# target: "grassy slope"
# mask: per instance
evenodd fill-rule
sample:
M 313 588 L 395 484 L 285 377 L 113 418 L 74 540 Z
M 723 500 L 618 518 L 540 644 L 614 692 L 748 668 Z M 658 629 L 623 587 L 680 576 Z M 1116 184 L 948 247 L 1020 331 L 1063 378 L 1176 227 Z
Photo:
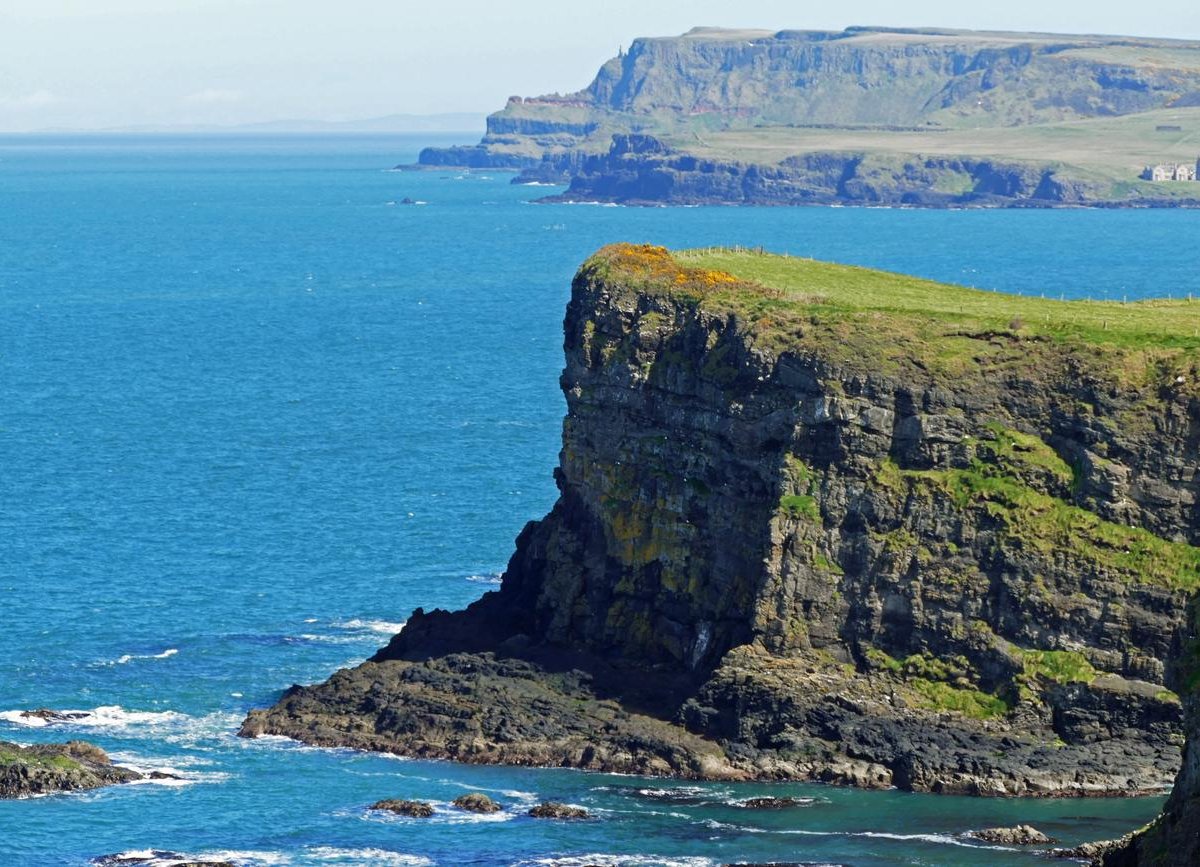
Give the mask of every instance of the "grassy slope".
M 673 255 L 685 266 L 726 272 L 743 280 L 779 290 L 779 298 L 764 299 L 776 310 L 823 314 L 834 318 L 886 313 L 948 325 L 955 332 L 1018 332 L 1022 338 L 1045 336 L 1057 339 L 1078 339 L 1093 344 L 1139 349 L 1154 347 L 1200 352 L 1200 298 L 1167 300 L 1161 299 L 1129 303 L 1102 301 L 1064 301 L 984 291 L 875 270 L 785 256 L 719 249 L 683 251 Z M 747 297 L 725 299 L 741 304 L 755 304 Z
M 849 152 L 890 156 L 917 154 L 929 156 L 966 156 L 1011 161 L 1065 164 L 1075 176 L 1128 183 L 1162 195 L 1198 194 L 1193 183 L 1138 183 L 1137 176 L 1146 165 L 1164 162 L 1194 162 L 1200 154 L 1200 108 L 1181 108 L 1142 113 L 1116 118 L 1091 119 L 1021 127 L 917 131 L 899 131 L 778 127 L 677 134 L 668 137 L 673 144 L 694 154 L 713 159 L 732 159 L 774 165 L 793 155 L 815 152 Z M 1159 132 L 1157 126 L 1180 126 L 1181 132 Z

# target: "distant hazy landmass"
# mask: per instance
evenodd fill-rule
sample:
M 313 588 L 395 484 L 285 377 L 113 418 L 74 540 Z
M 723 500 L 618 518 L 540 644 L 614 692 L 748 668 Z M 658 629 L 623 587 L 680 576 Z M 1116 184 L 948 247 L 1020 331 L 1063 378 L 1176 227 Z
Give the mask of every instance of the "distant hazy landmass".
M 233 125 L 198 124 L 163 125 L 137 125 L 85 131 L 111 133 L 389 133 L 428 132 L 467 132 L 484 129 L 486 116 L 482 113 L 439 113 L 435 114 L 394 114 L 375 118 L 341 121 L 330 121 L 306 119 L 285 119 Z M 54 129 L 41 132 L 80 132 L 83 130 Z
M 478 146 L 426 150 L 421 164 L 522 169 L 521 180 L 570 182 L 567 198 L 579 200 L 793 204 L 842 202 L 941 205 L 996 204 L 1200 205 L 1200 185 L 1186 181 L 1152 182 L 1139 177 L 1149 165 L 1181 163 L 1194 166 L 1200 153 L 1200 42 L 1129 37 L 855 27 L 840 32 L 695 29 L 680 37 L 640 39 L 602 66 L 592 83 L 580 92 L 511 100 L 487 119 L 487 133 Z

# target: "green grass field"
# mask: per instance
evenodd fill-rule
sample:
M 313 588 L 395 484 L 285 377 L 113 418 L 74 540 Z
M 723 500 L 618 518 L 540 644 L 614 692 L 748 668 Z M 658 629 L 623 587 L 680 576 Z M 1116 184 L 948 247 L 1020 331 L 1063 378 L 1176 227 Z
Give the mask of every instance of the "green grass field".
M 953 324 L 957 322 L 974 330 L 1016 331 L 1025 336 L 1077 337 L 1093 343 L 1134 347 L 1167 346 L 1200 350 L 1200 298 L 1159 299 L 1127 303 L 1116 301 L 1065 301 L 979 290 L 892 273 L 780 255 L 722 249 L 678 251 L 673 256 L 684 266 L 723 272 L 782 292 L 775 304 L 832 315 L 875 312 L 901 314 Z
M 732 159 L 772 165 L 797 154 L 820 152 L 847 152 L 903 157 L 910 155 L 972 157 L 1043 164 L 1054 163 L 1070 167 L 1071 174 L 1084 178 L 1138 184 L 1138 175 L 1145 166 L 1158 163 L 1195 162 L 1200 155 L 1200 107 L 1156 111 L 1113 118 L 1092 119 L 1018 127 L 908 131 L 774 127 L 701 133 L 693 131 L 669 137 L 672 143 L 697 155 L 714 159 Z M 1197 195 L 1198 188 L 1190 183 L 1140 184 L 1162 195 Z M 1180 131 L 1159 131 L 1159 126 L 1178 126 Z

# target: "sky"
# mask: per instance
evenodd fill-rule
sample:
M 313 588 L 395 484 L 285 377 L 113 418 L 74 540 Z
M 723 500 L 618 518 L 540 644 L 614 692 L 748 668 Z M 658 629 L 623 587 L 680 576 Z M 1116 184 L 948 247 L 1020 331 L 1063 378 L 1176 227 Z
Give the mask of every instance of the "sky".
M 841 29 L 850 25 L 924 26 L 1126 34 L 1200 39 L 1200 3 L 1195 0 L 1148 0 L 1135 4 L 1095 0 L 1020 0 L 983 4 L 951 0 L 846 0 L 836 3 L 789 0 L 559 0 L 455 0 L 449 3 L 407 0 L 0 0 L 0 133 L 51 128 L 97 129 L 146 125 L 235 124 L 285 119 L 350 120 L 402 113 L 489 112 L 501 108 L 508 96 L 568 92 L 585 87 L 603 62 L 638 36 L 676 35 L 698 25 L 784 29 Z

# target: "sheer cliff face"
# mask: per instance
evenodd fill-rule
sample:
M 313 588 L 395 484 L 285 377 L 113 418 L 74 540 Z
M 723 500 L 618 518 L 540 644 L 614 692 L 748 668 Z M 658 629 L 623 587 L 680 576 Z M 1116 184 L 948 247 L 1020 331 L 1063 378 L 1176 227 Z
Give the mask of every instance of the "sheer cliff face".
M 623 113 L 652 113 L 663 110 L 740 116 L 750 123 L 856 123 L 915 125 L 931 121 L 955 123 L 967 118 L 997 126 L 1130 113 L 1188 101 L 1200 96 L 1200 69 L 1170 53 L 1163 41 L 1093 37 L 871 30 L 865 29 L 839 33 L 791 31 L 738 34 L 698 31 L 680 38 L 636 39 L 627 54 L 606 64 L 585 94 L 600 108 Z
M 419 612 L 375 660 L 324 685 L 291 692 L 274 710 L 250 718 L 246 731 L 472 760 L 523 761 L 693 776 L 804 778 L 976 794 L 1090 794 L 1154 790 L 1169 785 L 1178 767 L 1184 709 L 1172 686 L 1190 696 L 1189 678 L 1173 661 L 1188 658 L 1187 600 L 1200 581 L 1198 358 L 1190 348 L 1147 348 L 1022 336 L 1021 326 L 983 330 L 957 318 L 884 314 L 828 315 L 819 290 L 802 299 L 680 264 L 656 248 L 615 247 L 594 256 L 576 278 L 565 324 L 567 415 L 557 479 L 561 495 L 551 514 L 523 530 L 501 587 L 461 614 Z M 614 700 L 679 733 L 629 736 L 619 721 L 573 728 L 572 715 Z M 530 678 L 541 684 L 536 724 L 521 715 Z M 556 696 L 570 696 L 565 722 L 555 718 Z M 627 690 L 641 681 L 660 691 L 631 698 Z M 482 689 L 493 704 L 471 704 Z
M 691 668 L 714 664 L 730 648 L 753 640 L 773 652 L 821 647 L 845 659 L 869 660 L 871 647 L 904 657 L 930 644 L 971 657 L 991 686 L 1022 674 L 1021 649 L 1076 651 L 1098 671 L 1160 684 L 1189 588 L 1199 577 L 1195 405 L 1191 389 L 1169 382 L 1155 395 L 1110 381 L 1106 368 L 1116 357 L 994 334 L 957 334 L 957 353 L 972 360 L 953 375 L 929 371 L 923 360 L 893 346 L 890 358 L 851 357 L 844 343 L 833 360 L 819 346 L 831 336 L 821 324 L 805 324 L 787 336 L 795 349 L 780 353 L 735 316 L 614 283 L 583 271 L 567 312 L 564 387 L 569 402 L 559 476 L 562 499 L 553 516 L 533 530 L 535 557 L 526 563 L 519 550 L 503 593 L 519 595 L 538 612 L 539 628 L 550 640 Z

